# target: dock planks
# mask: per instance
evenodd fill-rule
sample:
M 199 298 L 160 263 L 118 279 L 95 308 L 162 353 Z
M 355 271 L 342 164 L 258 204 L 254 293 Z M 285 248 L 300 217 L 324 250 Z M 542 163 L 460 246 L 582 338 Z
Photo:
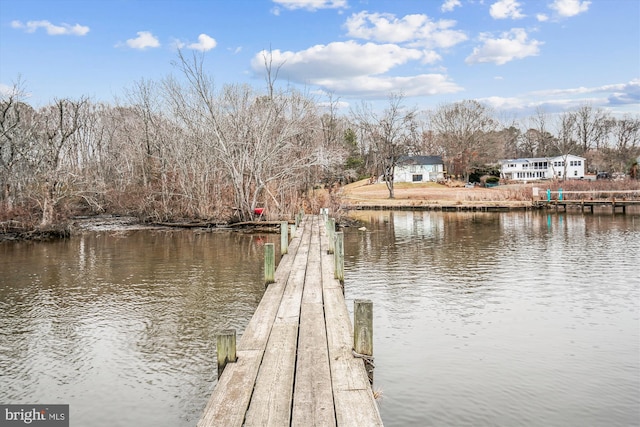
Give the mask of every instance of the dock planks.
M 334 278 L 334 264 L 333 255 L 328 254 L 328 240 L 323 219 L 318 216 L 306 216 L 289 245 L 289 251 L 282 258 L 275 274 L 275 282 L 269 286 L 237 346 L 238 361 L 227 365 L 214 390 L 198 423 L 198 427 L 213 426 L 383 426 L 362 360 L 355 358 L 352 353 L 353 331 L 340 282 Z

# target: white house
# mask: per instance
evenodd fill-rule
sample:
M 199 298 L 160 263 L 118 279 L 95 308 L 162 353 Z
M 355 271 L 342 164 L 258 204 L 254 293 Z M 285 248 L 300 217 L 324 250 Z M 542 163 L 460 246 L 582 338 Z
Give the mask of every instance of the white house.
M 399 158 L 394 171 L 394 182 L 426 182 L 444 180 L 444 165 L 441 156 L 404 156 Z
M 569 154 L 550 158 L 528 158 L 501 160 L 501 177 L 508 180 L 518 180 L 525 181 L 556 178 L 559 179 L 580 179 L 585 177 L 585 158 Z

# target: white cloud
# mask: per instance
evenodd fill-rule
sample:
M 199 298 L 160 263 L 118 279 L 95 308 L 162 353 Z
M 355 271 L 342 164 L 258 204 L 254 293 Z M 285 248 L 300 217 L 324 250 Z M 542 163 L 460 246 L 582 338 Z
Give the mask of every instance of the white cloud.
M 344 101 L 336 101 L 334 102 L 322 101 L 317 103 L 318 106 L 322 108 L 326 108 L 328 110 L 331 108 L 335 108 L 339 110 L 344 110 L 348 109 L 350 105 L 348 102 Z M 329 93 L 323 91 L 319 91 L 318 94 L 320 96 L 327 96 L 328 94 Z
M 536 108 L 541 108 L 548 113 L 572 110 L 578 108 L 586 103 L 601 108 L 627 106 L 631 109 L 640 105 L 640 79 L 635 79 L 627 83 L 616 84 L 593 87 L 581 87 L 529 92 L 521 96 L 511 97 L 489 97 L 478 100 L 485 103 L 496 109 L 505 110 L 510 110 L 521 113 L 533 113 Z
M 571 17 L 587 11 L 591 2 L 584 0 L 555 0 L 549 7 L 549 8 L 555 11 L 559 16 L 564 17 Z
M 617 105 L 631 104 L 640 105 L 640 79 L 635 79 L 626 84 L 616 85 L 611 85 L 611 92 L 612 92 L 608 98 L 610 104 Z
M 593 87 L 581 87 L 565 89 L 558 89 L 532 92 L 534 95 L 548 97 L 562 97 L 593 94 L 600 93 L 608 94 L 609 98 L 619 103 L 640 103 L 640 79 L 634 79 L 627 83 L 608 85 Z
M 305 50 L 296 52 L 275 50 L 271 52 L 273 64 L 282 64 L 281 73 L 286 73 L 295 81 L 302 82 L 322 78 L 328 75 L 339 75 L 343 77 L 385 73 L 391 69 L 412 60 L 419 60 L 423 58 L 423 52 L 419 50 L 403 48 L 393 44 L 378 44 L 370 43 L 362 44 L 352 41 L 345 42 L 334 42 L 327 45 L 316 45 Z M 270 53 L 263 50 L 252 59 L 252 66 L 255 71 L 261 72 L 264 68 L 264 56 Z
M 466 35 L 461 31 L 450 29 L 456 25 L 456 21 L 450 20 L 431 21 L 427 15 L 421 14 L 406 15 L 400 19 L 392 14 L 371 13 L 363 11 L 348 18 L 345 24 L 349 36 L 369 40 L 386 43 L 407 43 L 413 46 L 421 46 L 447 48 L 455 45 L 467 39 Z
M 495 19 L 504 19 L 508 18 L 515 19 L 520 19 L 526 17 L 522 13 L 520 7 L 522 6 L 515 0 L 499 0 L 490 6 L 490 15 Z
M 138 37 L 131 39 L 126 40 L 126 45 L 134 49 L 138 49 L 142 50 L 148 48 L 155 48 L 160 46 L 159 40 L 150 32 L 146 31 L 141 31 L 136 33 Z
M 436 62 L 441 61 L 442 59 L 441 55 L 433 51 L 432 51 L 427 50 L 423 51 L 423 57 L 421 61 L 422 63 L 427 64 L 432 64 Z
M 461 5 L 460 0 L 445 0 L 441 7 L 441 11 L 444 12 L 449 12 L 453 11 L 455 7 L 461 7 Z
M 18 98 L 19 101 L 25 98 L 31 98 L 32 94 L 23 90 L 20 86 L 15 84 L 11 85 L 3 84 L 5 83 L 0 83 L 0 100 L 4 97 L 9 97 L 13 96 Z
M 549 19 L 548 15 L 540 13 L 536 15 L 536 19 L 540 22 L 545 22 L 549 20 Z
M 198 42 L 196 43 L 189 44 L 187 47 L 190 49 L 201 51 L 203 52 L 208 51 L 216 47 L 217 43 L 215 39 L 203 33 L 198 36 Z
M 273 2 L 285 8 L 290 10 L 301 9 L 305 9 L 310 11 L 314 11 L 320 9 L 326 9 L 347 8 L 347 0 L 273 0 Z M 279 11 L 274 10 L 275 15 L 279 14 Z
M 446 76 L 439 74 L 423 74 L 419 75 L 403 77 L 381 76 L 364 76 L 348 79 L 323 79 L 315 82 L 326 90 L 331 92 L 342 93 L 352 96 L 371 98 L 382 98 L 386 97 L 391 93 L 401 93 L 405 96 L 409 97 L 418 96 L 431 96 L 441 94 L 446 94 L 455 93 L 463 90 L 460 86 L 450 81 Z
M 473 53 L 464 60 L 469 64 L 479 63 L 486 63 L 490 62 L 501 65 L 516 59 L 520 59 L 531 56 L 535 56 L 539 54 L 539 48 L 543 43 L 536 40 L 528 40 L 525 30 L 521 28 L 515 28 L 507 32 L 502 34 L 500 38 L 494 39 L 490 35 L 485 33 L 480 35 L 480 39 L 483 43 L 482 46 L 474 48 Z
M 10 97 L 16 93 L 15 88 L 14 86 L 10 86 L 2 83 L 0 83 L 0 96 L 6 97 Z
M 11 27 L 17 29 L 22 29 L 29 33 L 34 33 L 39 28 L 44 28 L 48 35 L 69 35 L 84 36 L 91 30 L 88 26 L 83 26 L 79 24 L 71 25 L 64 23 L 59 25 L 55 25 L 50 22 L 45 20 L 35 21 L 30 21 L 23 23 L 20 21 L 16 20 L 11 22 Z
M 360 44 L 354 41 L 331 43 L 327 45 L 317 45 L 305 50 L 297 52 L 275 50 L 271 52 L 273 64 L 280 67 L 279 76 L 292 82 L 316 85 L 330 92 L 343 93 L 352 96 L 388 96 L 388 92 L 401 92 L 408 96 L 425 95 L 456 92 L 462 89 L 442 74 L 424 74 L 406 77 L 390 76 L 384 75 L 395 68 L 411 61 L 434 61 L 433 53 L 415 49 L 405 48 L 392 44 L 378 44 L 372 43 Z M 264 71 L 264 55 L 269 55 L 268 51 L 262 51 L 253 57 L 252 67 L 255 72 L 260 73 Z

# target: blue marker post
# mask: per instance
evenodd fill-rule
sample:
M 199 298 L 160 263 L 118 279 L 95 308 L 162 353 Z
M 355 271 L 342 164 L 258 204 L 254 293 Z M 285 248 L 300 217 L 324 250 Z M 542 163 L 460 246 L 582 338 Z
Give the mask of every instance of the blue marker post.
M 551 190 L 549 189 L 547 189 L 547 201 L 550 202 L 551 200 Z
M 561 201 L 563 200 L 563 192 L 562 188 L 559 188 L 558 193 L 558 200 Z

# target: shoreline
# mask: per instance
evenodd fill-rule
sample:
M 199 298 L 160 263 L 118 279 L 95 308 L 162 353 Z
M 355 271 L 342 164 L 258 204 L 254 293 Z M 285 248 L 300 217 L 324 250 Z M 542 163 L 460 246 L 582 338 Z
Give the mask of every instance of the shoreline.
M 395 198 L 390 199 L 385 183 L 369 184 L 367 179 L 343 186 L 337 190 L 336 206 L 339 210 L 348 211 L 377 210 L 464 212 L 496 212 L 550 210 L 542 193 L 535 199 L 531 189 L 535 184 L 514 184 L 490 188 L 474 187 L 468 188 L 457 186 L 449 187 L 435 183 L 417 184 L 396 184 Z M 280 226 L 278 221 L 262 221 L 247 223 L 242 225 L 225 222 L 212 222 L 193 219 L 184 219 L 166 222 L 146 222 L 134 216 L 111 214 L 98 214 L 87 216 L 78 216 L 45 228 L 33 227 L 20 227 L 15 220 L 0 224 L 0 243 L 7 241 L 30 241 L 37 242 L 68 238 L 73 235 L 87 231 L 108 232 L 122 232 L 140 230 L 159 230 L 192 229 L 210 231 L 250 230 L 260 232 L 272 232 Z

